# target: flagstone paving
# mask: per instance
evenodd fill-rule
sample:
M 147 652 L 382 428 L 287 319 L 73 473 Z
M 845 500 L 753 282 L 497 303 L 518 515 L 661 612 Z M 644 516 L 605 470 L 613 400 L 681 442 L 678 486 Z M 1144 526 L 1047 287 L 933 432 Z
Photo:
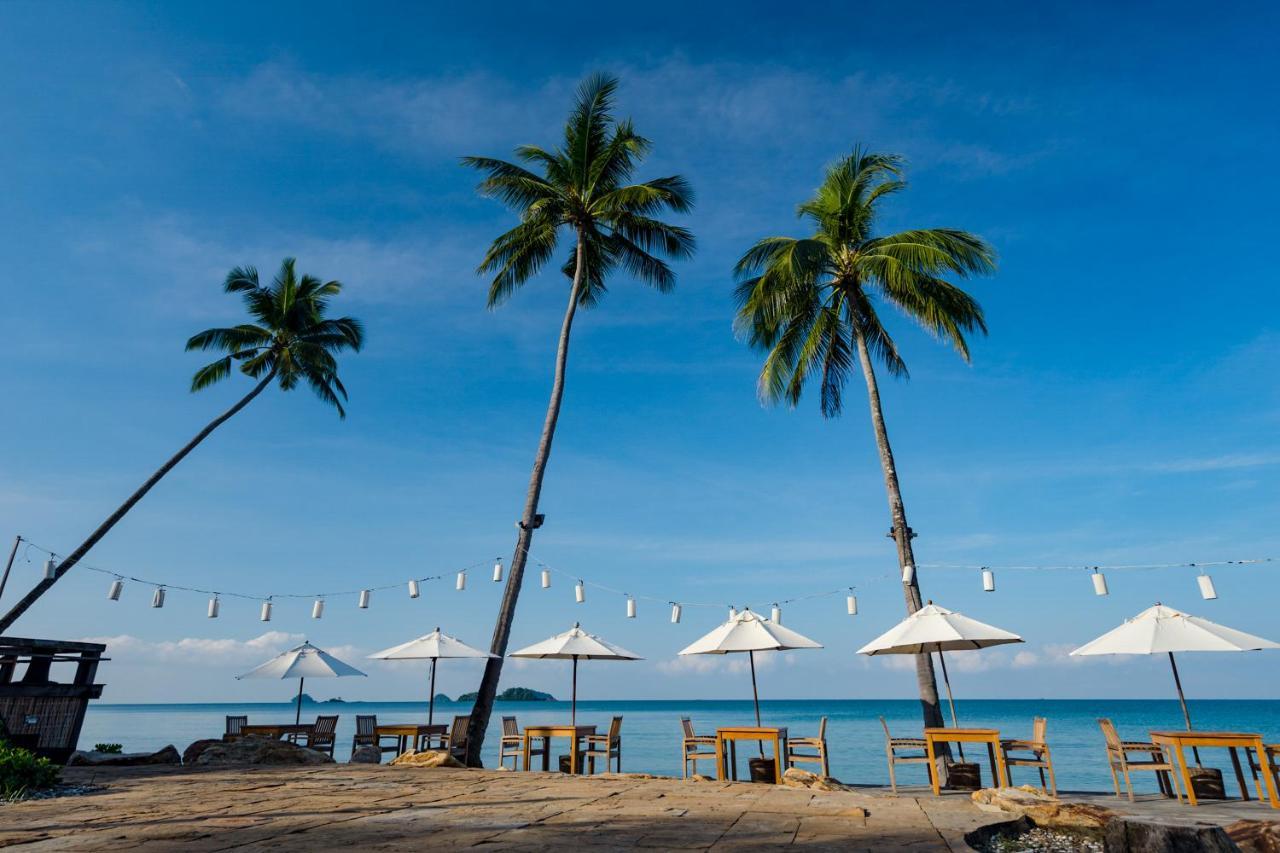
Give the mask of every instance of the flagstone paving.
M 0 846 L 29 851 L 183 850 L 198 853 L 233 850 L 311 851 L 347 848 L 364 851 L 453 850 L 542 850 L 572 846 L 588 851 L 620 849 L 704 850 L 797 848 L 808 851 L 901 849 L 908 851 L 966 850 L 964 833 L 1000 818 L 979 811 L 964 798 L 892 797 L 853 792 L 816 792 L 763 785 L 602 776 L 586 778 L 552 774 L 469 770 L 332 765 L 316 767 L 217 769 L 128 768 L 68 769 L 65 781 L 103 785 L 102 791 L 82 796 L 0 805 Z

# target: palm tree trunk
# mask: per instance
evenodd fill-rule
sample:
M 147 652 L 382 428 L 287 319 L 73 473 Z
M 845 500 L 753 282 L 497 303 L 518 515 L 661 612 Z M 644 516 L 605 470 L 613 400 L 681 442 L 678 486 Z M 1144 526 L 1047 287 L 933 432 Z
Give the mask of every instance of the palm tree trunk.
M 217 428 L 240 411 L 269 385 L 276 373 L 273 369 L 245 396 L 221 415 L 213 420 L 188 443 L 169 459 L 80 545 L 56 567 L 54 577 L 42 579 L 33 589 L 0 619 L 0 635 L 8 630 L 12 624 L 90 551 L 158 482 Z
M 872 422 L 882 467 L 891 515 L 892 527 L 891 533 L 897 545 L 900 570 L 907 565 L 915 565 L 911 540 L 913 535 L 908 525 L 893 455 L 886 428 L 874 369 L 862 330 L 855 321 L 854 330 L 855 341 L 867 389 Z M 925 727 L 940 727 L 944 725 L 933 664 L 930 654 L 915 655 L 917 682 Z M 908 615 L 915 612 L 923 606 L 916 571 L 910 581 L 902 584 Z
M 559 338 L 552 389 L 543 428 L 532 471 L 522 518 L 518 524 L 519 531 L 489 651 L 498 657 L 488 658 L 469 722 L 467 741 L 467 765 L 477 767 L 482 766 L 481 756 L 485 734 L 492 712 L 525 568 L 535 529 L 541 524 L 538 509 L 540 494 L 561 407 L 572 323 L 576 312 L 585 271 L 585 242 L 580 231 L 577 236 L 576 259 L 573 283 Z

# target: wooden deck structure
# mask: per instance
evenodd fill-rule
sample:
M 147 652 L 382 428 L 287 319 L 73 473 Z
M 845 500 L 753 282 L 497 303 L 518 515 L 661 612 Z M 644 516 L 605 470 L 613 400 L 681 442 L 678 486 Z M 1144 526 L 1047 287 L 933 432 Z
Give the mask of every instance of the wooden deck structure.
M 32 750 L 58 763 L 65 763 L 76 747 L 89 701 L 101 697 L 104 685 L 95 683 L 98 665 L 104 660 L 105 644 L 43 639 L 0 637 L 0 724 L 12 743 Z M 70 680 L 56 681 L 52 677 L 65 674 L 70 676 Z

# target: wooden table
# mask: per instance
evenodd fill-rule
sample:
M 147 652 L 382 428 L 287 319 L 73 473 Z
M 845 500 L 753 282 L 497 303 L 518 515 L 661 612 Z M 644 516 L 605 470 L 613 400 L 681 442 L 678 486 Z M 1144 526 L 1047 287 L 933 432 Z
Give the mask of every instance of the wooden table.
M 257 736 L 278 739 L 300 735 L 306 735 L 309 739 L 315 728 L 315 723 L 302 724 L 296 723 L 294 724 L 268 724 L 242 725 L 240 732 L 241 737 Z
M 717 779 L 723 781 L 730 779 L 737 780 L 736 757 L 736 744 L 737 740 L 760 741 L 769 741 L 773 743 L 775 784 L 781 784 L 782 776 L 786 768 L 788 730 L 784 727 L 742 726 L 721 728 L 716 729 L 716 745 Z
M 525 771 L 530 770 L 531 738 L 544 738 L 547 742 L 547 747 L 542 756 L 542 768 L 545 772 L 550 769 L 550 739 L 556 737 L 567 737 L 570 742 L 570 773 L 577 774 L 580 768 L 581 738 L 596 734 L 596 727 L 592 725 L 534 725 L 525 727 L 523 734 L 523 762 Z
M 432 748 L 431 740 L 438 737 L 443 742 L 448 733 L 448 726 L 444 724 L 421 725 L 417 724 L 388 724 L 375 726 L 375 736 L 379 743 L 382 737 L 397 737 L 397 755 L 405 753 L 407 745 L 411 742 L 415 751 Z
M 1229 752 L 1244 801 L 1250 799 L 1247 786 L 1237 752 L 1239 748 L 1256 750 L 1261 763 L 1266 764 L 1266 755 L 1261 734 L 1253 733 L 1181 731 L 1151 731 L 1151 741 L 1176 756 L 1179 770 L 1190 805 L 1197 806 L 1198 802 L 1192 786 L 1190 773 L 1185 756 L 1185 748 L 1215 747 L 1226 748 Z M 1267 799 L 1273 809 L 1280 809 L 1280 801 L 1272 774 L 1265 767 L 1260 780 L 1256 780 L 1259 799 Z
M 940 795 L 941 787 L 937 769 L 935 743 L 944 742 L 965 743 L 963 742 L 983 743 L 987 746 L 995 787 L 1009 787 L 1009 782 L 998 730 L 992 729 L 935 727 L 924 729 L 931 786 L 935 796 Z

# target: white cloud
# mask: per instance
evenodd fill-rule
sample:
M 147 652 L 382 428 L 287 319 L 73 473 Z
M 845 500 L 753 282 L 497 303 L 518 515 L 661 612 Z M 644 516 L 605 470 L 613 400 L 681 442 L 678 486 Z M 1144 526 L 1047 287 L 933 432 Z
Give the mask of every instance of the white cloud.
M 144 661 L 222 663 L 259 662 L 302 642 L 305 638 L 303 634 L 278 631 L 269 631 L 248 640 L 225 638 L 188 638 L 156 641 L 146 640 L 127 634 L 111 636 L 82 638 L 84 642 L 103 643 L 107 645 L 107 654 L 116 660 L 124 662 Z M 345 654 L 355 656 L 352 649 L 344 647 L 325 650 L 341 657 Z

